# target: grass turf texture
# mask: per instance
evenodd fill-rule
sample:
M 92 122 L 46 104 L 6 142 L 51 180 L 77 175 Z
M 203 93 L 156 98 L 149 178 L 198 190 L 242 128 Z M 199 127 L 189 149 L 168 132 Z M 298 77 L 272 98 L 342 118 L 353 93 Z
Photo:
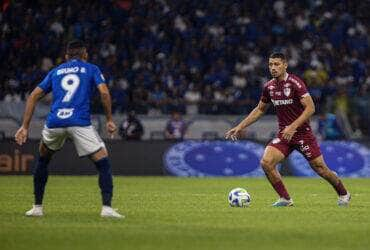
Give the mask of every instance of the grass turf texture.
M 336 206 L 337 197 L 331 187 L 321 179 L 309 179 L 285 178 L 286 184 L 295 202 L 295 207 L 283 208 L 274 208 L 270 205 L 277 198 L 266 179 L 212 178 L 208 179 L 144 177 L 115 177 L 115 188 L 114 207 L 127 216 L 124 220 L 104 219 L 99 217 L 100 207 L 100 198 L 96 176 L 76 177 L 50 176 L 44 204 L 45 217 L 41 218 L 26 218 L 23 213 L 30 208 L 32 203 L 32 178 L 28 176 L 1 176 L 0 181 L 0 250 L 27 249 L 185 249 L 323 249 L 370 249 L 370 179 L 345 179 L 344 183 L 349 187 L 353 197 L 350 207 L 345 208 Z M 227 201 L 227 193 L 234 187 L 245 187 L 252 195 L 252 205 L 247 208 L 230 208 Z

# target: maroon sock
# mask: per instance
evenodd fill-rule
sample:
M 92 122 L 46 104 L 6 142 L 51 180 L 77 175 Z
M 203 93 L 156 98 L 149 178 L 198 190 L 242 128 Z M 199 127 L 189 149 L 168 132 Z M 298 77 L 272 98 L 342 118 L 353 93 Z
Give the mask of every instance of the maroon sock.
M 272 185 L 275 190 L 279 195 L 279 196 L 284 198 L 288 200 L 290 199 L 290 197 L 282 181 L 279 181 L 273 184 Z
M 343 196 L 341 195 L 346 195 L 347 193 L 347 191 L 344 186 L 342 182 L 339 179 L 339 182 L 334 186 L 333 186 L 336 191 L 338 195 Z

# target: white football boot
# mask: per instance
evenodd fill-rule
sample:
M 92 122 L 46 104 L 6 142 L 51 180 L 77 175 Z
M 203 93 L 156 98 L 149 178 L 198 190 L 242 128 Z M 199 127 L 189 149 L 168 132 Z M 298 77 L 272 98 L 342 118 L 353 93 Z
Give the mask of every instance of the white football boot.
M 276 202 L 272 204 L 272 206 L 277 207 L 284 207 L 293 206 L 293 204 L 294 204 L 292 199 L 291 198 L 288 200 L 282 197 L 280 197 Z
M 124 215 L 119 214 L 116 210 L 111 207 L 107 206 L 103 206 L 102 209 L 101 213 L 101 217 L 119 218 L 124 218 Z
M 39 217 L 43 216 L 43 209 L 42 205 L 33 205 L 32 209 L 31 209 L 25 213 L 26 216 Z
M 348 206 L 350 202 L 351 198 L 351 195 L 348 191 L 346 195 L 339 196 L 338 199 L 338 205 L 341 206 Z

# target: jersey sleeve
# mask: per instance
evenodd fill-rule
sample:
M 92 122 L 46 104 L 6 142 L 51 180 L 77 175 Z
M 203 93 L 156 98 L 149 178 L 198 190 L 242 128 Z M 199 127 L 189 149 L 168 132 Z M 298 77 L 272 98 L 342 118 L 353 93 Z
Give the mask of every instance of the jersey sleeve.
M 265 84 L 263 88 L 262 95 L 261 93 L 260 101 L 261 101 L 265 103 L 267 103 L 271 102 L 271 99 L 269 93 L 267 84 Z
M 50 71 L 45 77 L 42 81 L 42 82 L 38 84 L 38 87 L 42 89 L 45 93 L 47 93 L 51 92 L 52 88 L 52 72 L 54 71 Z
M 297 96 L 300 98 L 302 98 L 309 95 L 309 93 L 305 84 L 301 79 L 294 77 L 292 83 L 293 81 L 293 87 Z
M 98 86 L 99 84 L 106 83 L 106 81 L 100 69 L 96 66 L 95 68 L 94 66 L 93 78 L 95 85 Z

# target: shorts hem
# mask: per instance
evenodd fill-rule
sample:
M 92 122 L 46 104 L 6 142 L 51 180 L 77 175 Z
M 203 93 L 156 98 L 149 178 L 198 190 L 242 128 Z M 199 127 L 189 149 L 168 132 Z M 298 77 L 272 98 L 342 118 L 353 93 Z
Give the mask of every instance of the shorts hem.
M 269 144 L 266 146 L 270 146 L 273 147 L 283 154 L 285 158 L 289 156 L 290 153 L 287 153 L 287 154 L 283 152 L 282 151 L 280 148 L 273 144 Z
M 41 143 L 49 150 L 53 152 L 55 152 L 60 151 L 62 147 L 58 149 L 52 149 L 47 145 L 43 139 L 41 139 Z
M 79 155 L 79 158 L 87 157 L 96 153 L 102 149 L 106 147 L 104 146 L 100 146 L 97 150 L 93 151 L 93 152 L 82 155 Z

